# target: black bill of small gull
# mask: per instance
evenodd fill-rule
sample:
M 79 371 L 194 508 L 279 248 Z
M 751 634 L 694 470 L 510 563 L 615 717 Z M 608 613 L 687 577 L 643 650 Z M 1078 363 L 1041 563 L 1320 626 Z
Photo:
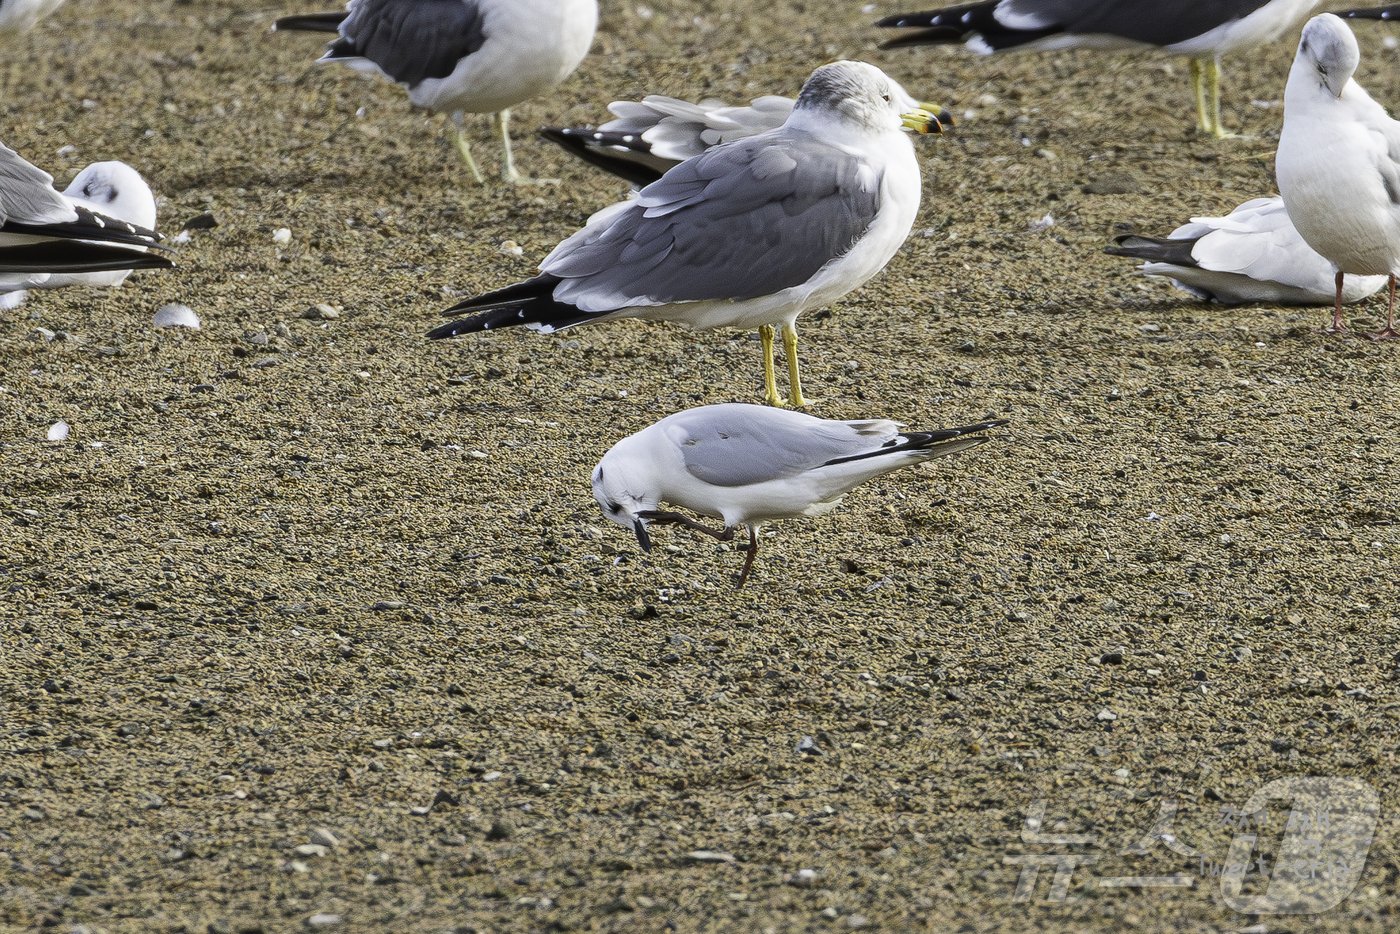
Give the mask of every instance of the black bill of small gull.
M 758 328 L 763 348 L 765 399 L 781 406 L 772 363 L 775 328 L 781 324 L 792 405 L 804 406 L 797 359 L 795 320 L 802 312 L 826 306 L 881 271 L 909 235 L 921 196 L 921 176 L 905 124 L 925 133 L 937 129 L 937 120 L 928 113 L 901 114 L 894 83 L 876 67 L 861 62 L 839 62 L 819 67 L 807 81 L 791 114 L 779 128 L 713 148 L 676 166 L 628 200 L 596 213 L 584 228 L 560 244 L 540 265 L 541 276 L 460 303 L 443 312 L 458 319 L 428 332 L 435 339 L 519 324 L 546 333 L 623 316 L 680 322 L 696 328 Z
M 48 276 L 58 273 L 90 273 L 117 268 L 170 267 L 170 260 L 146 252 L 151 249 L 165 250 L 156 231 L 100 211 L 103 196 L 90 200 L 54 189 L 51 176 L 0 144 L 0 251 L 6 255 L 0 262 L 1 281 L 0 292 L 30 287 L 28 275 Z M 117 250 L 126 250 L 128 266 L 117 267 Z
M 1255 303 L 1306 305 L 1328 305 L 1334 300 L 1334 271 L 1331 263 L 1306 244 L 1290 220 L 1281 196 L 1248 200 L 1223 217 L 1194 217 L 1163 239 L 1132 234 L 1120 236 L 1104 252 L 1145 261 L 1138 268 L 1143 275 L 1168 277 L 1177 287 L 1201 299 L 1227 305 Z M 1386 276 L 1352 276 L 1345 284 L 1342 301 L 1352 303 L 1371 296 L 1386 284 Z
M 759 529 L 774 520 L 824 514 L 838 505 L 844 495 L 859 484 L 899 468 L 967 450 L 992 440 L 981 433 L 1007 423 L 999 419 L 931 432 L 904 431 L 901 423 L 882 419 L 838 421 L 766 406 L 732 403 L 693 408 L 669 416 L 618 442 L 605 454 L 591 475 L 596 499 L 609 519 L 634 533 L 643 551 L 650 551 L 650 525 L 676 523 L 724 541 L 732 540 L 739 526 L 747 528 L 749 543 L 738 586 L 744 586 L 757 553 Z M 663 503 L 722 520 L 723 526 L 716 530 L 683 514 L 660 509 Z
M 50 240 L 42 243 L 10 247 L 5 258 L 0 260 L 0 292 L 6 293 L 39 288 L 49 289 L 73 286 L 116 287 L 122 284 L 131 270 L 138 268 L 168 268 L 173 265 L 168 258 L 146 252 L 144 248 L 70 240 Z M 75 207 L 127 223 L 138 229 L 153 230 L 156 224 L 156 200 L 147 183 L 134 168 L 122 162 L 112 161 L 92 164 L 84 168 L 61 194 Z
M 1400 125 L 1352 78 L 1361 60 L 1356 39 L 1343 20 L 1333 14 L 1321 14 L 1305 25 L 1285 89 L 1283 125 L 1276 158 L 1276 178 L 1289 215 L 1302 238 L 1333 266 L 1335 285 L 1334 314 L 1330 332 L 1345 330 L 1341 312 L 1345 277 L 1352 275 L 1389 277 L 1389 301 L 1386 327 L 1372 336 L 1378 339 L 1400 338 L 1394 319 L 1396 276 L 1400 274 Z
M 671 168 L 713 146 L 753 136 L 780 126 L 792 111 L 795 99 L 776 95 L 758 97 L 745 106 L 732 106 L 711 98 L 696 103 L 659 95 L 650 95 L 639 101 L 616 101 L 607 108 L 616 118 L 597 127 L 545 127 L 539 134 L 579 158 L 638 187 L 650 184 Z M 953 115 L 941 106 L 915 100 L 900 87 L 901 107 L 908 112 L 921 110 L 934 114 L 943 128 L 953 125 Z
M 598 18 L 597 0 L 350 0 L 345 11 L 291 16 L 277 20 L 274 29 L 339 33 L 319 61 L 344 63 L 358 70 L 381 75 L 405 87 L 412 104 L 449 115 L 455 126 L 457 149 L 478 183 L 484 181 L 465 136 L 465 113 L 490 113 L 503 143 L 502 176 L 510 183 L 530 181 L 515 169 L 509 133 L 510 107 L 552 91 L 578 67 L 592 42 Z
M 961 42 L 977 52 L 990 53 L 1014 49 L 1043 50 L 1078 48 L 1119 49 L 1157 48 L 1189 57 L 1199 129 L 1216 137 L 1227 136 L 1220 119 L 1220 57 L 1231 52 L 1272 42 L 1290 31 L 1320 4 L 1322 0 L 982 0 L 925 12 L 892 15 L 875 23 L 879 27 L 915 30 L 883 44 L 884 48 Z

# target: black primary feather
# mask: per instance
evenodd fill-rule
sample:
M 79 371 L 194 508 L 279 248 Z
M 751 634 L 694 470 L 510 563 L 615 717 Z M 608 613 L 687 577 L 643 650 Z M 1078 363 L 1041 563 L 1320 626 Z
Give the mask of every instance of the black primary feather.
M 512 326 L 536 326 L 549 331 L 558 330 L 588 321 L 600 320 L 600 315 L 583 312 L 573 305 L 558 302 L 553 299 L 553 290 L 561 280 L 555 276 L 542 275 L 459 303 L 444 311 L 444 315 L 465 316 L 430 330 L 426 335 L 431 339 L 445 339 L 463 334 Z
M 997 419 L 959 427 L 930 432 L 905 432 L 900 434 L 897 439 L 880 448 L 859 454 L 833 459 L 820 465 L 824 467 L 892 454 L 932 449 L 971 435 L 1008 424 L 1007 420 Z M 959 450 L 969 442 L 979 444 L 992 439 L 982 438 L 966 438 Z
M 340 25 L 349 14 L 345 11 L 295 15 L 279 18 L 274 23 L 274 31 L 291 31 L 338 32 Z
M 614 153 L 609 147 L 620 147 L 637 152 L 649 152 L 651 147 L 636 134 L 609 132 L 588 128 L 557 128 L 545 127 L 538 132 L 542 138 L 554 143 L 587 163 L 621 178 L 634 186 L 643 187 L 659 179 L 663 173 L 656 169 Z
M 1192 254 L 1194 247 L 1200 238 L 1176 239 L 1153 238 L 1136 235 L 1124 235 L 1115 238 L 1112 246 L 1104 247 L 1104 252 L 1110 255 L 1141 259 L 1145 261 L 1167 263 L 1179 266 L 1195 267 L 1197 264 Z
M 169 258 L 124 247 L 73 240 L 49 240 L 41 242 L 14 246 L 0 247 L 0 273 L 36 274 L 41 273 L 81 273 L 113 271 L 127 269 L 171 268 L 175 265 Z

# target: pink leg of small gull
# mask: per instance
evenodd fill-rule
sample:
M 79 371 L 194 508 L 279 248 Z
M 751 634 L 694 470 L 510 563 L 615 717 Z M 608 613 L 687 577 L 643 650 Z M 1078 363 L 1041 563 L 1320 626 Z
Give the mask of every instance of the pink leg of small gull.
M 1395 275 L 1390 275 L 1389 280 L 1389 298 L 1387 324 L 1385 328 L 1370 335 L 1375 340 L 1383 340 L 1400 339 L 1400 331 L 1397 331 L 1395 324 L 1395 306 L 1397 282 Z

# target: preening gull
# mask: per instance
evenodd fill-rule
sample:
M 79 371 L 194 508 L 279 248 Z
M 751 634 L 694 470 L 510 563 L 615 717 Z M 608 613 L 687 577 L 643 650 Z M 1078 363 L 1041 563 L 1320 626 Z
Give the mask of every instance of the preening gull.
M 147 254 L 143 248 L 120 247 L 79 241 L 64 241 L 61 250 L 75 251 L 77 255 L 64 255 L 50 244 L 47 261 L 36 256 L 26 266 L 21 256 L 6 269 L 0 259 L 0 293 L 39 288 L 49 289 L 78 285 L 94 287 L 116 287 L 122 285 L 132 268 L 167 268 L 173 264 L 166 258 Z M 112 161 L 92 164 L 83 169 L 61 194 L 76 207 L 128 223 L 138 228 L 154 230 L 156 223 L 156 204 L 154 195 L 139 173 L 126 163 Z M 88 268 L 95 260 L 99 267 Z
M 540 135 L 587 162 L 639 187 L 649 184 L 678 163 L 698 155 L 713 146 L 753 136 L 780 126 L 792 111 L 794 99 L 773 94 L 757 98 L 746 106 L 731 106 L 711 98 L 698 103 L 652 94 L 640 101 L 616 101 L 607 108 L 616 118 L 598 127 L 542 128 Z M 953 116 L 941 106 L 917 101 L 896 84 L 900 107 L 907 112 L 921 110 L 934 114 L 943 127 L 952 126 Z
M 1255 198 L 1240 205 L 1224 217 L 1194 217 L 1163 239 L 1133 235 L 1120 236 L 1104 252 L 1146 261 L 1138 268 L 1144 275 L 1168 277 L 1178 287 L 1202 299 L 1228 305 L 1251 303 L 1314 305 L 1331 303 L 1334 299 L 1334 271 L 1332 265 L 1305 242 L 1291 222 L 1281 197 Z M 1370 296 L 1386 284 L 1386 276 L 1353 276 L 1345 285 L 1342 301 L 1349 304 Z
M 780 406 L 773 365 L 774 327 L 781 324 L 792 405 L 804 406 L 797 361 L 795 320 L 800 313 L 832 303 L 879 272 L 908 237 L 921 195 L 920 171 L 909 138 L 901 129 L 906 124 L 928 133 L 937 122 L 929 113 L 900 114 L 894 83 L 876 67 L 861 62 L 839 62 L 819 67 L 806 82 L 791 114 L 779 128 L 711 149 L 678 165 L 630 199 L 596 213 L 583 229 L 564 241 L 540 264 L 541 276 L 454 305 L 444 313 L 463 317 L 428 332 L 433 339 L 519 324 L 547 333 L 582 324 L 622 317 L 677 321 L 697 328 L 758 327 L 763 348 L 766 400 Z
M 1137 49 L 1154 47 L 1189 57 L 1200 130 L 1221 138 L 1226 135 L 1220 120 L 1220 57 L 1230 52 L 1271 42 L 1295 28 L 1322 0 L 981 0 L 927 12 L 891 15 L 879 21 L 876 26 L 918 30 L 885 43 L 884 48 L 960 42 L 983 54 L 1013 49 Z
M 841 421 L 757 405 L 732 403 L 705 406 L 675 413 L 618 442 L 604 456 L 591 475 L 594 494 L 608 519 L 634 532 L 643 550 L 650 551 L 649 525 L 676 523 L 728 542 L 740 525 L 747 528 L 750 543 L 738 584 L 742 587 L 750 572 L 758 547 L 758 532 L 764 524 L 779 519 L 820 515 L 834 508 L 848 490 L 898 468 L 966 450 L 991 440 L 979 433 L 1007 423 L 995 420 L 932 432 L 904 432 L 899 422 L 881 419 Z M 723 521 L 723 529 L 710 528 L 682 514 L 658 509 L 663 502 Z
M 285 17 L 276 21 L 275 29 L 337 32 L 340 36 L 330 43 L 320 62 L 343 62 L 358 70 L 382 75 L 404 86 L 413 105 L 449 114 L 455 125 L 457 149 L 478 183 L 484 181 L 464 134 L 464 113 L 488 113 L 501 134 L 503 147 L 502 176 L 511 183 L 527 181 L 514 167 L 509 131 L 509 108 L 552 90 L 576 70 L 592 43 L 598 16 L 596 0 L 349 0 L 345 11 Z
M 0 144 L 0 275 L 0 290 L 22 289 L 39 284 L 35 279 L 57 274 L 90 273 L 106 270 L 171 267 L 169 259 L 145 252 L 150 248 L 159 248 L 160 236 L 152 229 L 102 212 L 106 196 L 100 185 L 91 189 L 98 197 L 75 196 L 94 176 L 90 174 L 81 187 L 76 180 L 67 193 L 59 193 L 53 186 L 51 176 L 20 157 L 16 152 Z M 124 202 L 117 210 L 125 210 L 129 205 Z
M 1330 262 L 1335 274 L 1335 302 L 1331 332 L 1344 331 L 1341 310 L 1344 280 L 1347 275 L 1389 276 L 1388 325 L 1373 337 L 1398 338 L 1394 318 L 1396 275 L 1400 273 L 1400 125 L 1351 78 L 1361 59 L 1356 39 L 1343 20 L 1332 14 L 1321 14 L 1306 25 L 1284 91 L 1284 120 L 1276 160 L 1277 183 L 1291 219 L 1303 239 Z

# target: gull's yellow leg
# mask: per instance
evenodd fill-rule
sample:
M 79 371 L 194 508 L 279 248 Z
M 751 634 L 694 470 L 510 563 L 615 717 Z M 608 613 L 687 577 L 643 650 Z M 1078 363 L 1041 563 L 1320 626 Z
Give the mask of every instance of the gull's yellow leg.
M 1209 81 L 1209 89 L 1211 108 L 1211 117 L 1212 125 L 1209 130 L 1216 139 L 1220 139 L 1235 136 L 1224 129 L 1221 118 L 1221 69 L 1218 59 L 1212 58 L 1206 65 L 1207 76 Z
M 510 184 L 559 184 L 559 179 L 533 178 L 522 175 L 516 168 L 513 159 L 513 152 L 509 132 L 509 125 L 510 113 L 508 109 L 492 115 L 492 122 L 498 129 L 502 139 L 503 150 L 502 177 Z
M 802 395 L 797 352 L 797 335 L 794 324 L 784 324 L 782 335 L 785 355 L 789 373 L 790 402 L 793 407 L 802 408 L 808 407 L 811 403 Z
M 1211 132 L 1210 119 L 1208 114 L 1204 76 L 1204 67 L 1201 59 L 1191 58 L 1189 64 L 1193 91 L 1195 98 L 1198 121 L 1198 129 L 1202 132 Z
M 786 406 L 786 401 L 778 394 L 775 375 L 774 354 L 774 328 L 770 325 L 760 325 L 759 332 L 764 368 L 765 394 L 765 403 L 779 407 Z
M 454 139 L 457 150 L 478 184 L 484 184 L 484 179 L 472 155 L 465 133 L 464 117 L 460 111 L 452 115 L 452 121 L 455 127 Z

